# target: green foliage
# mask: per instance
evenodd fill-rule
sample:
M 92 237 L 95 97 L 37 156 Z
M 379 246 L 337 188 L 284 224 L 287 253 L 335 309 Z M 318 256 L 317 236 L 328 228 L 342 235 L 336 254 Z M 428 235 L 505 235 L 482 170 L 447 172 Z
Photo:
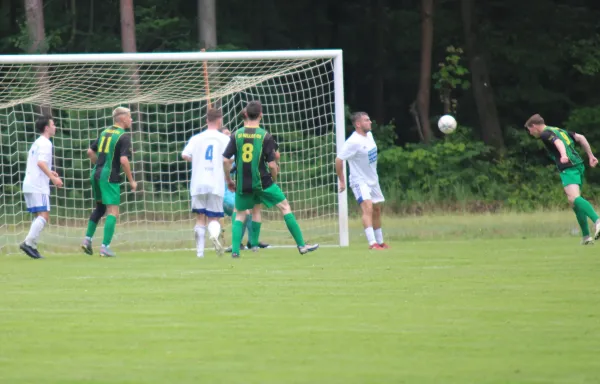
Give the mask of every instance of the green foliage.
M 458 105 L 457 99 L 452 97 L 452 92 L 457 89 L 466 90 L 470 88 L 470 82 L 463 77 L 469 75 L 469 70 L 461 64 L 463 52 L 462 48 L 457 48 L 453 46 L 446 47 L 447 54 L 444 61 L 438 64 L 439 68 L 437 72 L 433 73 L 432 78 L 434 81 L 434 88 L 440 93 L 440 101 L 445 105 L 447 109 L 444 113 L 456 113 Z
M 445 140 L 439 140 L 428 146 L 421 144 L 407 144 L 403 147 L 393 147 L 381 152 L 378 159 L 380 182 L 387 196 L 388 206 L 397 211 L 407 211 L 413 213 L 440 209 L 459 210 L 492 211 L 503 209 L 525 211 L 546 208 L 568 208 L 555 166 L 548 160 L 540 141 L 530 137 L 522 130 L 509 132 L 509 140 L 510 148 L 503 158 L 495 159 L 490 148 L 479 141 L 472 140 L 469 127 L 460 126 L 456 134 L 447 136 Z M 584 193 L 593 197 L 592 186 L 584 186 Z
M 573 59 L 577 62 L 572 66 L 581 73 L 585 75 L 592 76 L 597 75 L 600 71 L 600 34 L 596 34 L 589 38 L 579 40 L 572 45 L 571 52 Z
M 377 145 L 379 151 L 384 151 L 390 148 L 396 147 L 398 136 L 396 132 L 395 122 L 392 121 L 387 124 L 379 125 L 375 122 L 372 123 L 372 132 Z

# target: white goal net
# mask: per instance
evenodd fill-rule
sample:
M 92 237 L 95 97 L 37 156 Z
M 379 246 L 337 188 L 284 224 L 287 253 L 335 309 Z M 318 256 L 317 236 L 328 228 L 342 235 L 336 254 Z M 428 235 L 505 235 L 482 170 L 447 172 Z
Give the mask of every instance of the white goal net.
M 54 142 L 54 167 L 64 180 L 65 188 L 51 188 L 51 225 L 45 229 L 40 240 L 41 252 L 76 253 L 94 204 L 89 181 L 91 166 L 86 154 L 87 148 L 103 129 L 112 125 L 111 112 L 117 105 L 132 108 L 133 168 L 139 191 L 130 193 L 128 183 L 121 184 L 121 207 L 113 247 L 118 250 L 170 250 L 194 248 L 193 224 L 188 187 L 190 172 L 189 164 L 181 159 L 181 151 L 190 137 L 205 128 L 205 115 L 209 105 L 220 108 L 224 115 L 224 126 L 233 131 L 243 125 L 239 113 L 249 100 L 261 100 L 264 109 L 263 126 L 274 135 L 281 152 L 279 184 L 291 203 L 307 241 L 336 245 L 348 245 L 346 194 L 338 194 L 334 163 L 336 149 L 344 140 L 344 110 L 340 51 L 287 51 L 283 52 L 226 52 L 167 54 L 128 54 L 9 56 L 0 57 L 0 253 L 13 253 L 27 233 L 32 218 L 26 209 L 21 191 L 28 149 L 36 138 L 33 121 L 43 112 L 51 114 L 58 128 Z M 279 245 L 294 245 L 280 214 L 269 208 L 263 216 L 261 241 Z M 231 243 L 230 220 L 225 219 L 227 245 Z M 99 244 L 104 218 L 98 226 L 95 244 Z

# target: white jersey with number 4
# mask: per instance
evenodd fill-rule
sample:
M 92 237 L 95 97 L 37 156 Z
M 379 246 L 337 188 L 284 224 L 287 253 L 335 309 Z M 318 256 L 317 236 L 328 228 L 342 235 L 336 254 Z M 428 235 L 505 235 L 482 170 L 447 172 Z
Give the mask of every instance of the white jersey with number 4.
M 346 141 L 337 156 L 340 159 L 348 161 L 350 169 L 349 181 L 351 185 L 364 184 L 373 186 L 378 184 L 377 165 L 377 146 L 374 140 L 372 133 L 368 132 L 366 136 L 362 136 L 355 131 Z
M 205 194 L 212 194 L 220 196 L 224 196 L 224 186 L 223 153 L 229 142 L 230 138 L 224 134 L 216 130 L 205 130 L 205 131 L 192 137 L 181 154 L 192 157 L 192 176 L 190 186 L 190 195 L 195 196 Z
M 39 160 L 45 162 L 50 170 L 52 170 L 52 142 L 47 138 L 43 136 L 40 136 L 32 145 L 28 153 L 26 172 L 22 187 L 22 191 L 25 193 L 37 193 L 50 195 L 49 178 L 38 165 Z

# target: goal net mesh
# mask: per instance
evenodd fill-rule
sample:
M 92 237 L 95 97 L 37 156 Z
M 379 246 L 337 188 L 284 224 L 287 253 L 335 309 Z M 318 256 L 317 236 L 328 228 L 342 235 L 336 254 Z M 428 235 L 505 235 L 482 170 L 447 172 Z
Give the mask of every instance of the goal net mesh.
M 54 167 L 63 179 L 65 187 L 61 189 L 51 187 L 51 225 L 44 230 L 40 239 L 40 251 L 68 253 L 76 252 L 85 232 L 88 218 L 94 206 L 89 178 L 92 166 L 85 152 L 103 129 L 112 125 L 111 113 L 116 106 L 131 108 L 134 122 L 131 132 L 133 145 L 132 167 L 138 186 L 138 192 L 131 192 L 123 176 L 120 213 L 113 243 L 116 250 L 168 250 L 195 248 L 193 229 L 195 217 L 190 210 L 189 181 L 191 174 L 190 165 L 181 159 L 181 152 L 189 138 L 205 129 L 205 115 L 209 105 L 220 108 L 224 116 L 224 126 L 233 131 L 242 126 L 240 112 L 249 100 L 261 100 L 264 109 L 263 126 L 274 135 L 281 152 L 279 184 L 289 200 L 307 241 L 339 245 L 338 200 L 334 162 L 336 152 L 333 65 L 332 59 L 276 59 L 272 60 L 171 61 L 153 62 L 52 63 L 36 64 L 0 64 L 0 253 L 14 253 L 26 235 L 33 217 L 27 212 L 21 190 L 28 149 L 36 138 L 34 122 L 42 112 L 51 113 L 58 130 L 54 139 Z M 277 245 L 294 245 L 279 211 L 271 207 L 264 212 L 261 241 Z M 231 244 L 230 219 L 225 218 L 225 244 Z M 95 245 L 101 244 L 104 218 L 96 230 Z

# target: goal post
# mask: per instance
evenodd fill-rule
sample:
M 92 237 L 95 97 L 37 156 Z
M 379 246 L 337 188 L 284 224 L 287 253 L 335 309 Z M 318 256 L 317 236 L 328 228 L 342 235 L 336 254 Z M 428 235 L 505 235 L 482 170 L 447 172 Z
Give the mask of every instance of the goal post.
M 349 242 L 347 192 L 338 193 L 334 162 L 336 153 L 345 140 L 345 119 L 342 50 L 301 50 L 297 51 L 264 51 L 30 55 L 0 55 L 0 253 L 12 253 L 27 233 L 31 218 L 26 211 L 21 190 L 28 149 L 37 136 L 33 128 L 35 120 L 43 110 L 50 110 L 58 129 L 54 141 L 54 166 L 63 179 L 65 187 L 60 189 L 51 188 L 51 225 L 43 233 L 40 246 L 47 252 L 76 252 L 94 204 L 89 180 L 91 165 L 86 155 L 87 148 L 103 129 L 112 125 L 111 112 L 116 106 L 125 106 L 135 111 L 132 131 L 133 153 L 132 165 L 138 186 L 138 192 L 131 192 L 125 179 L 121 186 L 121 208 L 114 242 L 117 249 L 146 249 L 169 250 L 194 248 L 193 225 L 189 193 L 190 165 L 181 159 L 181 152 L 189 138 L 204 129 L 207 108 L 211 104 L 220 108 L 224 116 L 224 126 L 233 131 L 242 125 L 240 111 L 249 100 L 259 99 L 264 105 L 263 126 L 276 138 L 281 152 L 279 184 L 289 200 L 307 240 L 327 245 L 347 246 Z M 278 211 L 272 208 L 264 210 L 261 240 L 275 245 L 292 246 L 293 242 Z M 103 220 L 96 233 L 96 245 L 101 240 Z

